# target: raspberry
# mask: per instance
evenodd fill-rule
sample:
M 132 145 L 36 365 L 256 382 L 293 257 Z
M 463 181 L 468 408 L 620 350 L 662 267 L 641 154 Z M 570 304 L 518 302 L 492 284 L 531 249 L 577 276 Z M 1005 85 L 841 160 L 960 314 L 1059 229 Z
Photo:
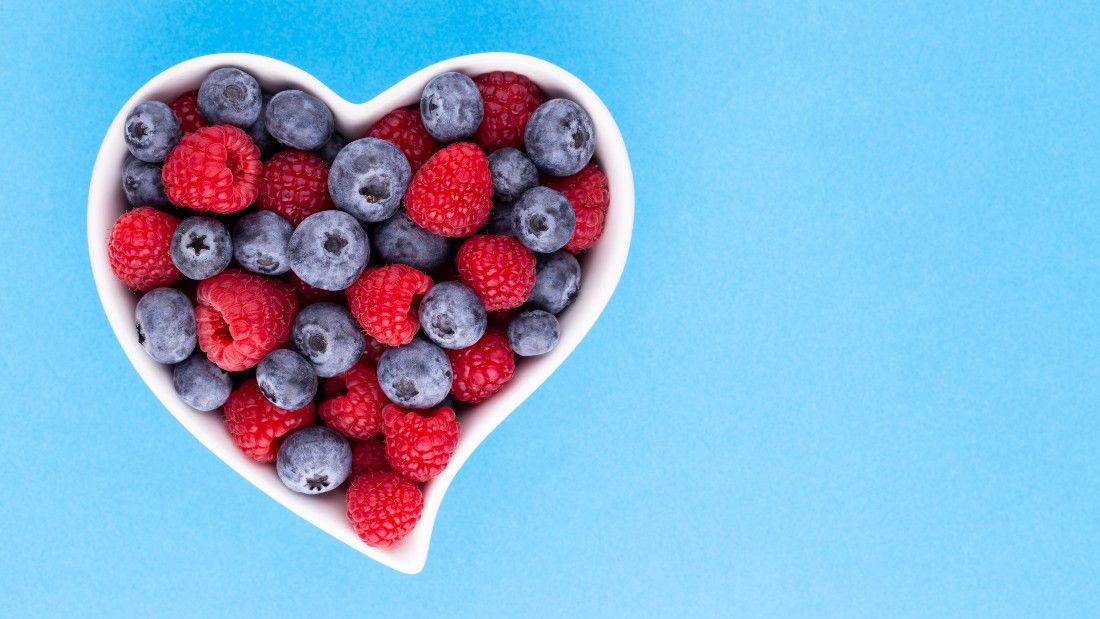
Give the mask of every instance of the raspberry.
M 588 208 L 574 210 L 576 223 L 573 235 L 564 247 L 565 250 L 573 254 L 577 254 L 592 247 L 602 235 L 605 224 L 605 213 L 598 209 Z
M 350 311 L 367 334 L 386 346 L 398 346 L 408 344 L 419 330 L 418 307 L 420 298 L 429 290 L 433 283 L 430 277 L 416 269 L 403 264 L 394 264 L 366 270 L 346 291 Z
M 522 149 L 524 144 L 524 133 L 528 120 L 538 106 L 545 102 L 546 97 L 542 90 L 526 76 L 506 71 L 493 71 L 474 78 L 482 97 L 484 105 L 484 116 L 475 135 L 475 141 L 488 152 L 507 147 Z
M 352 440 L 352 468 L 351 473 L 353 477 L 374 472 L 393 471 L 385 455 L 385 449 L 383 440 L 380 436 L 365 440 Z
M 131 288 L 141 291 L 172 284 L 183 276 L 171 259 L 170 252 L 171 242 L 179 220 L 173 216 L 146 206 L 128 211 L 118 218 L 111 228 L 108 241 L 108 255 L 111 268 L 118 279 Z
M 448 146 L 434 154 L 414 175 L 406 191 L 404 198 L 408 216 L 420 226 L 436 234 L 447 237 L 465 237 L 473 234 L 487 222 L 492 205 L 492 179 L 486 155 L 473 143 L 457 143 Z
M 180 123 L 183 133 L 191 133 L 200 128 L 208 126 L 208 124 L 199 112 L 197 99 L 198 93 L 197 89 L 185 93 L 181 95 L 170 104 L 170 107 L 177 117 Z
M 439 147 L 439 143 L 428 133 L 423 125 L 417 105 L 392 110 L 376 122 L 368 132 L 366 136 L 385 140 L 395 145 L 406 157 L 413 173 L 421 167 Z
M 370 546 L 388 548 L 398 543 L 413 529 L 420 518 L 424 505 L 423 495 L 418 485 L 392 472 L 377 472 L 356 477 L 347 491 L 347 517 L 359 537 Z
M 576 226 L 573 234 L 565 249 L 575 254 L 592 247 L 602 234 L 604 228 L 606 213 L 610 203 L 610 194 L 606 175 L 594 164 L 589 163 L 576 174 L 566 177 L 543 177 L 541 181 L 542 185 L 558 191 L 568 199 L 573 207 L 576 220 Z
M 326 397 L 317 410 L 325 424 L 349 438 L 360 439 L 368 439 L 380 433 L 382 429 L 382 407 L 389 403 L 379 385 L 375 368 L 363 359 L 342 375 L 324 380 L 322 390 Z
M 253 367 L 267 354 L 283 345 L 289 338 L 293 321 L 298 309 L 297 299 L 288 285 L 279 281 L 234 270 L 228 270 L 198 284 L 196 311 L 198 344 L 214 364 L 227 371 L 240 371 Z
M 444 406 L 428 411 L 412 411 L 390 403 L 383 410 L 383 420 L 386 455 L 388 461 L 395 471 L 414 481 L 426 482 L 444 470 L 458 444 L 459 426 L 452 408 Z
M 328 168 L 320 157 L 313 153 L 297 150 L 285 150 L 272 156 L 264 165 L 259 187 L 259 208 L 275 212 L 296 226 L 309 215 L 333 207 L 327 190 L 328 176 Z
M 289 410 L 280 408 L 271 403 L 262 393 L 255 378 L 249 378 L 231 393 L 224 406 L 224 416 L 227 428 L 232 438 L 239 448 L 250 458 L 261 463 L 271 463 L 275 461 L 283 437 L 296 429 L 314 425 L 314 406 L 312 402 L 297 410 Z
M 513 237 L 502 235 L 478 235 L 467 240 L 459 249 L 456 260 L 461 280 L 479 295 L 487 311 L 491 311 L 518 307 L 525 302 L 535 283 L 535 259 L 533 253 Z
M 299 301 L 301 307 L 320 302 L 331 302 L 340 303 L 343 297 L 339 291 L 328 291 L 317 288 L 303 281 L 292 270 L 288 274 L 288 280 Z
M 250 205 L 257 198 L 262 167 L 259 150 L 244 131 L 228 124 L 201 128 L 184 136 L 168 156 L 163 167 L 162 178 L 167 197 L 175 204 L 197 210 L 225 214 L 239 211 Z
M 371 336 L 366 334 L 365 339 L 364 355 L 372 364 L 376 365 L 381 356 L 389 346 L 383 344 Z
M 451 362 L 454 375 L 452 386 L 452 394 L 456 400 L 469 403 L 478 403 L 497 393 L 513 375 L 515 370 L 515 360 L 507 337 L 501 332 L 495 329 L 489 329 L 478 342 L 465 349 L 445 351 Z

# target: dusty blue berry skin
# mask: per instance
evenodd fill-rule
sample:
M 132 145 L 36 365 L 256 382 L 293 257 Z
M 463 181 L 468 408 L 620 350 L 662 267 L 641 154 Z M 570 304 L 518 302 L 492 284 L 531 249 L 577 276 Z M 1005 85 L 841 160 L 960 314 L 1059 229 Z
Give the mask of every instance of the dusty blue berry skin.
M 196 280 L 204 280 L 218 274 L 227 267 L 233 256 L 233 249 L 231 237 L 224 224 L 219 220 L 203 216 L 186 218 L 178 225 L 172 239 L 170 253 L 173 263 L 186 277 Z
M 307 306 L 298 313 L 292 328 L 291 339 L 294 347 L 311 362 L 317 375 L 326 378 L 339 375 L 351 368 L 363 354 L 365 343 L 364 336 L 355 320 L 344 306 L 327 302 L 322 302 Z
M 548 312 L 541 310 L 532 310 L 517 315 L 508 325 L 507 334 L 513 353 L 522 356 L 535 356 L 544 354 L 552 350 L 557 344 L 560 338 L 560 326 L 556 317 Z
M 373 248 L 385 263 L 398 263 L 408 265 L 423 271 L 431 271 L 443 265 L 449 259 L 451 246 L 449 239 L 432 233 L 419 226 L 410 220 L 404 211 L 399 211 L 394 216 L 375 227 L 371 234 Z
M 434 77 L 423 89 L 420 104 L 420 111 L 423 124 L 430 135 L 443 142 L 451 142 L 471 136 L 476 132 L 484 114 L 483 103 L 479 90 L 471 78 L 458 72 L 447 72 Z
M 316 152 L 319 157 L 324 161 L 326 165 L 331 166 L 337 155 L 348 143 L 348 139 L 338 132 L 334 131 L 330 137 Z
M 185 360 L 196 347 L 196 325 L 193 306 L 185 294 L 173 288 L 156 288 L 144 294 L 137 304 L 135 310 L 135 325 L 139 343 L 152 358 L 160 363 L 173 364 Z
M 231 393 L 232 387 L 229 374 L 208 360 L 201 351 L 196 351 L 183 361 L 173 366 L 173 387 L 184 402 L 196 410 L 211 411 L 223 405 Z
M 259 85 L 253 76 L 239 69 L 231 67 L 224 67 L 212 71 L 203 81 L 198 91 L 198 108 L 205 120 L 211 125 L 228 124 L 247 130 L 259 119 L 262 106 L 262 93 Z
M 162 165 L 145 161 L 132 157 L 127 159 L 123 169 L 122 179 L 123 189 L 128 202 L 132 206 L 146 206 L 165 207 L 169 205 L 162 183 Z
M 262 275 L 280 275 L 290 270 L 290 261 L 288 248 L 294 226 L 274 212 L 262 210 L 247 215 L 238 220 L 233 229 L 233 257 L 245 270 Z
M 562 194 L 554 190 L 542 186 L 529 189 L 515 204 L 512 213 L 512 222 L 513 232 L 518 240 L 531 250 L 540 253 L 549 253 L 557 251 L 566 245 L 574 232 L 576 221 L 572 205 Z
M 313 214 L 302 221 L 292 234 L 288 248 L 291 268 L 298 277 L 312 286 L 326 290 L 335 291 L 345 289 L 359 277 L 366 265 L 371 252 L 367 235 L 357 220 L 343 211 L 330 210 Z
M 261 154 L 261 158 L 265 159 L 276 152 L 280 146 L 277 140 L 267 131 L 265 121 L 265 112 L 272 97 L 270 93 L 263 92 L 261 98 L 261 109 L 260 114 L 256 121 L 250 126 L 246 130 L 253 142 L 260 150 Z
M 493 189 L 496 198 L 505 202 L 515 202 L 524 192 L 538 184 L 539 177 L 537 168 L 523 153 L 514 148 L 502 148 L 489 155 L 488 160 L 491 172 Z
M 124 124 L 124 136 L 128 149 L 133 156 L 143 161 L 153 163 L 163 162 L 171 150 L 178 142 L 181 136 L 181 127 L 177 117 L 167 104 L 157 101 L 146 101 L 135 106 L 128 115 Z
M 560 313 L 574 301 L 579 291 L 581 282 L 581 267 L 573 255 L 565 251 L 559 251 L 551 255 L 539 257 L 536 273 L 536 281 L 527 301 L 528 306 L 554 314 Z
M 273 95 L 264 113 L 265 125 L 269 133 L 281 143 L 292 148 L 304 150 L 315 150 L 323 146 L 332 135 L 334 128 L 334 120 L 332 112 L 326 104 L 316 97 L 300 90 L 285 90 Z
M 562 99 L 552 99 L 540 105 L 532 115 L 525 130 L 525 149 L 529 157 L 542 173 L 557 176 L 568 176 L 581 170 L 591 159 L 595 151 L 596 141 L 591 119 L 585 110 L 573 101 Z
M 494 202 L 486 228 L 487 232 L 491 234 L 514 236 L 512 225 L 512 215 L 514 207 L 514 203 L 494 200 Z
M 477 295 L 466 286 L 458 282 L 448 281 L 434 285 L 423 298 L 419 310 L 419 319 L 425 335 L 436 344 L 447 349 L 461 349 L 472 345 L 480 339 L 486 330 L 487 320 L 486 310 Z
M 405 156 L 394 144 L 375 138 L 363 138 L 348 144 L 338 153 L 331 166 L 328 179 L 329 191 L 335 205 L 363 222 L 377 222 L 385 220 L 394 214 L 400 205 L 411 176 L 411 169 Z
M 328 492 L 340 486 L 350 474 L 352 463 L 352 452 L 348 440 L 335 431 L 322 426 L 313 426 L 296 431 L 289 435 L 280 446 L 276 461 L 276 471 L 283 484 L 292 491 L 304 494 L 319 494 Z
M 445 352 L 439 347 L 421 338 L 416 338 L 407 345 L 387 349 L 379 360 L 377 370 L 380 386 L 391 402 L 407 408 L 420 409 L 430 408 L 440 403 L 449 393 L 453 378 L 452 368 Z
M 318 384 L 317 376 L 311 363 L 301 355 L 291 350 L 280 349 L 271 352 L 258 363 L 256 373 L 257 382 L 261 392 L 272 404 L 287 410 L 296 410 L 306 405 L 316 396 Z

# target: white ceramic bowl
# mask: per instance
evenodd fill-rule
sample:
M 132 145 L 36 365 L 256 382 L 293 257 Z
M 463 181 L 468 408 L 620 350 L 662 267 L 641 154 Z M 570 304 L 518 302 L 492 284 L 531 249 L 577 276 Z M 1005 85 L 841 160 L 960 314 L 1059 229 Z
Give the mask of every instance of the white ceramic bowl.
M 632 232 L 634 201 L 632 172 L 623 139 L 610 112 L 596 94 L 578 78 L 559 67 L 534 57 L 509 53 L 483 53 L 452 58 L 420 70 L 366 103 L 349 103 L 302 69 L 271 58 L 247 54 L 214 54 L 191 59 L 170 68 L 150 80 L 123 105 L 107 131 L 97 157 L 89 191 L 87 223 L 91 265 L 101 302 L 119 343 L 139 375 L 172 415 L 212 452 L 243 477 L 295 513 L 355 549 L 396 570 L 410 574 L 419 572 L 425 564 L 434 522 L 447 487 L 478 445 L 566 359 L 593 325 L 610 298 L 624 268 Z M 138 296 L 116 280 L 109 266 L 106 248 L 111 223 L 128 208 L 121 186 L 121 172 L 127 153 L 122 127 L 127 112 L 140 101 L 154 99 L 169 102 L 182 93 L 196 88 L 209 71 L 222 66 L 237 66 L 254 75 L 267 91 L 298 87 L 324 100 L 334 113 L 338 130 L 351 139 L 363 136 L 367 128 L 388 111 L 418 101 L 423 86 L 436 74 L 453 70 L 473 75 L 494 70 L 509 70 L 525 74 L 541 86 L 549 96 L 574 99 L 591 115 L 597 134 L 596 158 L 610 179 L 611 202 L 605 232 L 599 243 L 582 257 L 583 285 L 576 302 L 561 315 L 561 341 L 555 350 L 541 357 L 520 360 L 515 377 L 500 393 L 462 415 L 460 439 L 455 454 L 445 471 L 426 485 L 424 514 L 410 536 L 391 549 L 370 548 L 358 538 L 345 518 L 344 491 L 311 497 L 289 491 L 278 479 L 273 466 L 253 463 L 234 445 L 218 412 L 204 413 L 192 409 L 180 400 L 172 387 L 170 367 L 155 363 L 139 346 L 134 329 L 133 312 Z

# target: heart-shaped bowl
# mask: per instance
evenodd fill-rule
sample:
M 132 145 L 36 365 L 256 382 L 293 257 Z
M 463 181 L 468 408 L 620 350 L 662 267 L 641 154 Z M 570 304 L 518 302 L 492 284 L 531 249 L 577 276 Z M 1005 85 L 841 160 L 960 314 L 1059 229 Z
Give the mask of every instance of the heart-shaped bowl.
M 308 73 L 292 65 L 261 55 L 231 53 L 200 56 L 169 68 L 142 86 L 121 108 L 108 129 L 97 156 L 89 191 L 87 222 L 90 261 L 98 293 L 111 326 L 125 354 L 146 384 L 173 416 L 207 448 L 247 480 L 298 515 L 353 548 L 398 571 L 415 574 L 425 565 L 434 523 L 445 492 L 463 464 L 486 437 L 553 373 L 584 337 L 607 304 L 625 266 L 632 231 L 634 207 L 633 179 L 625 144 L 612 115 L 597 95 L 580 79 L 554 64 L 526 55 L 493 52 L 462 56 L 439 62 L 414 73 L 366 103 L 349 103 Z M 185 92 L 196 88 L 211 69 L 232 65 L 253 74 L 267 92 L 296 87 L 311 93 L 326 102 L 335 114 L 337 129 L 350 139 L 360 138 L 373 123 L 390 110 L 417 102 L 423 87 L 436 74 L 456 70 L 472 76 L 494 70 L 507 70 L 524 74 L 541 86 L 550 97 L 566 97 L 579 103 L 591 116 L 597 137 L 596 159 L 608 176 L 611 198 L 605 232 L 599 242 L 581 257 L 583 283 L 576 301 L 561 316 L 561 342 L 547 355 L 519 360 L 515 376 L 500 393 L 462 413 L 460 439 L 449 466 L 424 487 L 425 507 L 419 523 L 403 541 L 390 549 L 373 548 L 360 541 L 346 519 L 343 490 L 313 497 L 292 492 L 280 482 L 272 465 L 262 465 L 249 460 L 232 442 L 219 412 L 203 413 L 190 408 L 177 395 L 172 386 L 171 368 L 153 361 L 139 345 L 134 328 L 134 308 L 139 297 L 115 278 L 108 263 L 107 242 L 110 226 L 128 207 L 121 185 L 122 169 L 128 153 L 121 130 L 128 111 L 140 101 L 153 99 L 168 102 Z

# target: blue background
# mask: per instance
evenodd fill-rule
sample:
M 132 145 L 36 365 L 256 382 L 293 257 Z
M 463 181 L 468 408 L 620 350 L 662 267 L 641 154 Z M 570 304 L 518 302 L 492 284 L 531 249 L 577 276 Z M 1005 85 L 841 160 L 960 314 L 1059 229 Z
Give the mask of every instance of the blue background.
M 1086 4 L 1055 9 L 1032 3 L 849 6 L 693 3 L 627 8 L 590 1 L 568 6 L 468 3 L 202 8 L 196 3 L 125 2 L 114 6 L 7 6 L 0 27 L 0 273 L 0 384 L 4 414 L 0 442 L 0 610 L 3 615 L 502 615 L 905 617 L 1097 616 L 1100 612 L 1100 464 L 1097 413 L 1100 403 L 1100 215 L 1100 8 Z M 269 500 L 200 447 L 150 396 L 114 342 L 90 279 L 84 228 L 87 183 L 102 133 L 122 102 L 152 75 L 187 57 L 215 51 L 252 51 L 297 63 L 352 100 L 365 100 L 408 73 L 450 55 L 506 49 L 545 57 L 585 78 L 616 115 L 632 155 L 638 196 L 634 241 L 626 273 L 605 315 L 570 359 L 480 450 L 458 477 L 443 506 L 426 570 L 416 578 L 399 575 L 353 552 Z

